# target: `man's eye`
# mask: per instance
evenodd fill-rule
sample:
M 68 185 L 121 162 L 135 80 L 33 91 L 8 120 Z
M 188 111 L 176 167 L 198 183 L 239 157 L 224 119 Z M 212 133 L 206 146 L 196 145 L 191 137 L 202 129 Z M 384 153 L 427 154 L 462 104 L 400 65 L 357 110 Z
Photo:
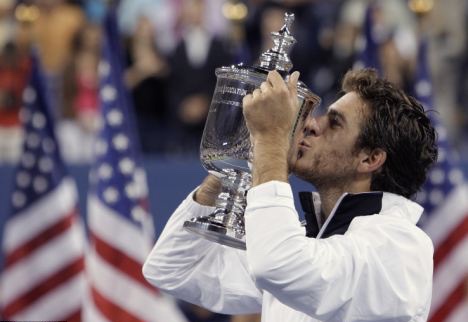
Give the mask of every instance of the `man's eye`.
M 333 115 L 330 115 L 329 118 L 329 123 L 331 128 L 339 127 L 340 125 L 340 123 L 337 116 Z

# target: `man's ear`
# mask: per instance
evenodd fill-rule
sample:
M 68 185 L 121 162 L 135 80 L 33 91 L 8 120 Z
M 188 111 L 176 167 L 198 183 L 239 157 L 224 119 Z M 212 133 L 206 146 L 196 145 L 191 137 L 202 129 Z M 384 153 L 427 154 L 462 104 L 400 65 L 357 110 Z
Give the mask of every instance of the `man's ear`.
M 358 171 L 362 173 L 369 173 L 376 172 L 383 165 L 386 160 L 387 155 L 385 151 L 379 148 L 371 150 L 363 150 L 359 152 L 359 160 Z

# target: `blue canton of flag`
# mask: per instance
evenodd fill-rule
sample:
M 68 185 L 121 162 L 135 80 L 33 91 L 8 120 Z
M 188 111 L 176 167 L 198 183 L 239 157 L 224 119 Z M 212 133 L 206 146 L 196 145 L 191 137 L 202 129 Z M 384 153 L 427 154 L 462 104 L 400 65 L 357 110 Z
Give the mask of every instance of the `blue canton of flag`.
M 33 54 L 32 61 L 32 66 L 30 84 L 24 91 L 23 96 L 24 107 L 21 111 L 21 115 L 25 137 L 22 156 L 17 171 L 15 190 L 12 196 L 11 203 L 15 213 L 20 211 L 26 208 L 56 187 L 64 177 L 66 173 L 57 145 L 51 111 L 49 111 L 49 99 L 42 74 L 40 70 L 38 57 Z
M 54 121 L 49 110 L 49 100 L 38 58 L 33 54 L 30 81 L 23 95 L 24 105 L 22 112 L 24 135 L 23 153 L 16 174 L 16 180 L 11 199 L 11 214 L 6 222 L 2 247 L 5 260 L 1 275 L 0 294 L 1 315 L 8 320 L 57 320 L 80 321 L 82 301 L 84 292 L 84 231 L 77 212 L 77 194 L 75 184 L 68 176 L 61 158 L 54 131 Z
M 90 194 L 88 198 L 88 217 L 91 245 L 86 262 L 86 268 L 90 281 L 88 297 L 85 306 L 85 321 L 93 322 L 108 321 L 161 321 L 186 321 L 173 301 L 163 295 L 147 283 L 142 274 L 142 266 L 154 242 L 153 223 L 151 215 L 148 213 L 146 176 L 139 157 L 132 113 L 133 109 L 123 81 L 123 71 L 119 37 L 114 10 L 110 10 L 105 22 L 102 58 L 99 68 L 100 80 L 101 118 L 101 128 L 96 141 L 95 158 L 90 177 Z

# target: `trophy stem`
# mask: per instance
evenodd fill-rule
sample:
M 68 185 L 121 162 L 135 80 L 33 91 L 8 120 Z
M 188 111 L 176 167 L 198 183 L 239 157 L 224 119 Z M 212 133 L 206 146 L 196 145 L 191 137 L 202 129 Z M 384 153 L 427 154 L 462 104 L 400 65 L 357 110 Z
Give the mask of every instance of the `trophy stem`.
M 217 242 L 224 245 L 234 247 L 240 249 L 246 249 L 245 243 L 244 212 L 246 205 L 246 193 L 251 185 L 251 174 L 244 172 L 232 171 L 222 179 L 222 191 L 218 196 L 215 203 L 216 207 L 213 213 L 207 216 L 196 217 L 184 223 L 184 228 L 192 232 L 200 235 L 209 240 Z

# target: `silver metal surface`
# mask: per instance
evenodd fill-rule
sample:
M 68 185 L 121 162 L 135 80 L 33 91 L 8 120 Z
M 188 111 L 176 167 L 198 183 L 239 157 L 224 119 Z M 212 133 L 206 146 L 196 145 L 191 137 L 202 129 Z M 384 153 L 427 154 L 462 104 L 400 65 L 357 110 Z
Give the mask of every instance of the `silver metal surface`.
M 200 148 L 200 160 L 205 169 L 210 173 L 220 178 L 222 183 L 222 190 L 216 200 L 216 210 L 208 216 L 194 218 L 184 223 L 184 228 L 209 240 L 225 245 L 241 249 L 245 249 L 244 213 L 246 205 L 246 195 L 251 186 L 251 165 L 253 149 L 243 115 L 242 106 L 243 97 L 257 88 L 266 80 L 268 71 L 276 69 L 281 72 L 284 78 L 288 77 L 287 72 L 293 67 L 289 57 L 289 52 L 295 41 L 289 30 L 294 19 L 294 15 L 286 13 L 284 26 L 277 32 L 272 33 L 274 47 L 261 55 L 259 65 L 252 67 L 240 65 L 217 68 L 215 72 L 217 77 L 217 81 L 206 122 Z M 296 120 L 291 131 L 291 140 L 294 140 L 294 135 L 302 126 L 309 112 L 320 103 L 320 99 L 307 88 L 304 83 L 298 82 L 298 112 Z
M 209 217 L 198 217 L 185 222 L 184 223 L 183 227 L 187 230 L 193 233 L 200 235 L 209 240 L 215 242 L 228 246 L 243 250 L 247 249 L 246 248 L 245 239 L 245 234 L 243 231 L 239 232 L 235 230 L 227 228 L 227 227 L 215 222 L 211 222 Z
M 271 35 L 274 44 L 273 48 L 272 48 L 265 52 L 261 55 L 260 60 L 259 67 L 269 70 L 275 70 L 287 72 L 291 70 L 293 65 L 289 57 L 289 53 L 296 41 L 290 32 L 291 26 L 294 20 L 294 14 L 285 13 L 285 22 L 282 28 L 277 32 L 272 32 Z

